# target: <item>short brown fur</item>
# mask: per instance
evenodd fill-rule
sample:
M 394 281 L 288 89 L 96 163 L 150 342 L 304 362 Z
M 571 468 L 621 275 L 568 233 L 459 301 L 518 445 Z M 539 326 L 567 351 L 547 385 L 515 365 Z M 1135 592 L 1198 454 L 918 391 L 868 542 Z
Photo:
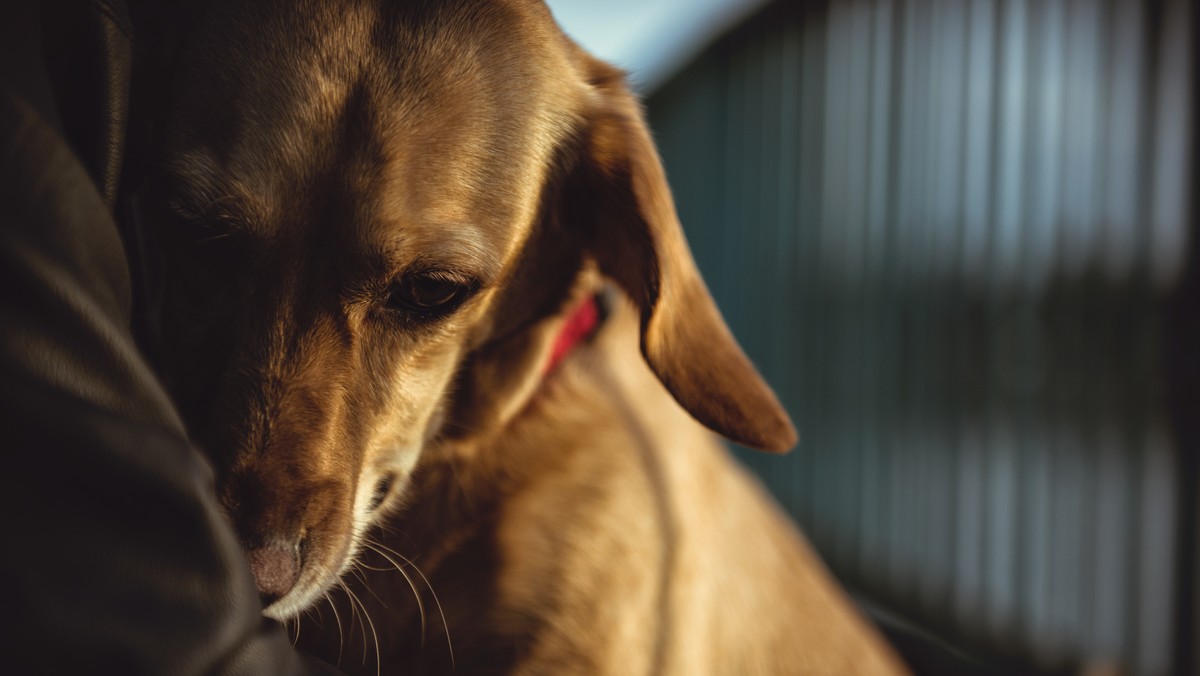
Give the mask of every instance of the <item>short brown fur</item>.
M 163 317 L 165 368 L 193 430 L 218 467 L 218 491 L 251 557 L 272 617 L 290 619 L 346 583 L 372 620 L 371 639 L 342 596 L 336 614 L 304 615 L 299 640 L 333 662 L 363 648 L 390 673 L 899 673 L 896 660 L 854 610 L 784 516 L 695 419 L 738 442 L 783 451 L 796 442 L 791 422 L 727 330 L 692 261 L 641 110 L 617 71 L 593 59 L 563 36 L 540 1 L 520 0 L 329 4 L 299 0 L 258 5 L 219 3 L 201 8 L 183 44 L 175 92 L 165 105 L 158 170 L 144 193 L 147 211 L 161 220 L 169 275 Z M 596 293 L 613 299 L 610 319 L 554 372 L 545 373 L 551 343 L 574 306 Z M 455 301 L 431 311 L 413 309 L 410 289 L 432 279 L 453 289 Z M 281 582 L 293 568 L 271 552 L 296 556 L 296 583 Z

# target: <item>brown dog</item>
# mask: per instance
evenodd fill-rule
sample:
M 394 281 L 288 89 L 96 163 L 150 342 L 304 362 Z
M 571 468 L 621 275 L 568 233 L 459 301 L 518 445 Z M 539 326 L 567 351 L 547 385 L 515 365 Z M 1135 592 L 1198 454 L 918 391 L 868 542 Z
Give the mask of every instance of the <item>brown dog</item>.
M 300 640 L 327 657 L 375 672 L 375 657 L 387 672 L 679 674 L 894 673 L 895 661 L 850 606 L 788 522 L 696 419 L 736 442 L 783 451 L 796 441 L 789 419 L 731 337 L 694 267 L 640 109 L 617 72 L 583 53 L 560 32 L 542 3 L 528 0 L 327 3 L 298 0 L 246 5 L 230 1 L 204 7 L 182 39 L 174 90 L 162 122 L 161 160 L 146 203 L 162 220 L 169 275 L 163 324 L 168 374 L 196 436 L 218 467 L 218 492 L 242 540 L 270 617 L 290 619 L 345 583 L 358 600 L 340 594 L 301 630 Z

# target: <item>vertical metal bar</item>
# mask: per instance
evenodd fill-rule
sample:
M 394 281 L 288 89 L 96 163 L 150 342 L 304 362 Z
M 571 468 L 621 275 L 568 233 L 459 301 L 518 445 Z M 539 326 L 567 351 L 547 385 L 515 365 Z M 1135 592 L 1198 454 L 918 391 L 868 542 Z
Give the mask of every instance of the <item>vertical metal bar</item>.
M 1145 400 L 1139 408 L 1147 438 L 1143 446 L 1144 462 L 1141 486 L 1141 532 L 1144 555 L 1138 566 L 1140 574 L 1138 620 L 1139 627 L 1136 664 L 1143 673 L 1166 673 L 1172 650 L 1171 624 L 1176 599 L 1175 558 L 1173 534 L 1177 532 L 1179 502 L 1175 495 L 1178 457 L 1173 449 L 1166 423 L 1158 412 L 1160 400 L 1155 396 Z M 1142 103 L 1135 141 L 1139 150 L 1136 212 L 1139 224 L 1151 223 L 1151 228 L 1140 227 L 1132 289 L 1140 296 L 1139 311 L 1144 329 L 1134 351 L 1135 376 L 1149 383 L 1158 382 L 1158 318 L 1145 312 L 1155 299 L 1155 272 L 1156 198 L 1159 186 L 1170 186 L 1181 167 L 1166 169 L 1168 175 L 1160 174 L 1164 169 L 1156 140 L 1162 133 L 1177 136 L 1169 143 L 1177 145 L 1187 133 L 1167 127 L 1171 118 L 1162 118 L 1160 106 L 1164 103 L 1163 88 L 1186 89 L 1187 83 L 1166 81 L 1172 70 L 1164 65 L 1164 1 L 1147 2 L 1143 9 L 1140 92 Z
M 776 23 L 765 29 L 760 41 L 763 45 L 761 71 L 761 83 L 756 158 L 755 162 L 760 172 L 758 180 L 759 222 L 747 225 L 758 233 L 753 242 L 753 267 L 757 272 L 755 284 L 760 290 L 758 311 L 753 314 L 753 344 L 748 347 L 749 353 L 765 374 L 780 372 L 782 364 L 778 361 L 773 334 L 780 329 L 779 317 L 784 311 L 785 294 L 781 291 L 786 272 L 778 263 L 779 233 L 788 227 L 779 208 L 780 202 L 776 177 L 782 168 L 784 152 L 781 139 L 784 92 L 781 86 L 784 66 L 782 56 L 783 28 Z M 764 466 L 766 475 L 776 495 L 788 490 L 778 469 L 788 461 L 785 457 L 761 455 L 760 459 Z
M 991 154 L 990 149 L 993 124 L 993 80 L 995 48 L 995 4 L 990 0 L 966 4 L 968 19 L 966 34 L 967 47 L 962 90 L 965 123 L 964 127 L 962 201 L 960 229 L 960 258 L 963 307 L 959 319 L 963 324 L 959 338 L 963 342 L 956 365 L 969 403 L 961 421 L 958 447 L 959 469 L 957 478 L 956 567 L 954 578 L 956 616 L 965 622 L 977 621 L 983 614 L 984 589 L 985 485 L 986 442 L 985 427 L 987 418 L 986 373 L 980 373 L 987 337 L 980 302 L 986 290 L 987 250 L 990 203 Z
M 1043 371 L 1043 424 L 1049 428 L 1050 484 L 1048 563 L 1045 567 L 1050 592 L 1046 603 L 1046 650 L 1061 661 L 1078 654 L 1080 648 L 1083 594 L 1091 568 L 1082 551 L 1089 530 L 1084 525 L 1084 505 L 1092 463 L 1083 447 L 1088 428 L 1082 406 L 1087 346 L 1083 339 L 1087 314 L 1081 297 L 1064 278 L 1063 185 L 1071 170 L 1065 155 L 1068 120 L 1066 110 L 1068 31 L 1065 0 L 1054 0 L 1043 5 L 1040 30 L 1041 57 L 1038 78 L 1038 178 L 1032 199 L 1034 212 L 1031 251 L 1036 251 L 1033 298 L 1039 299 L 1043 309 L 1041 346 L 1046 356 Z
M 1044 281 L 1045 265 L 1037 251 L 1041 239 L 1043 190 L 1039 188 L 1045 181 L 1042 125 L 1043 102 L 1047 92 L 1038 86 L 1045 49 L 1041 36 L 1046 4 L 1039 2 L 1028 5 L 1022 23 L 1024 54 L 1023 66 L 1018 76 L 1023 92 L 1023 105 L 1018 112 L 1022 124 L 1020 178 L 1022 199 L 1016 211 L 1017 264 L 1012 282 L 1012 357 L 1014 365 L 1012 385 L 1014 418 L 1019 439 L 1020 487 L 1018 527 L 1020 531 L 1017 586 L 1022 639 L 1032 646 L 1035 656 L 1043 663 L 1053 657 L 1050 628 L 1052 480 L 1053 440 L 1046 419 L 1045 378 L 1039 320 L 1035 304 Z
M 1179 474 L 1172 442 L 1168 436 L 1166 421 L 1155 414 L 1142 447 L 1144 455 L 1141 480 L 1137 550 L 1145 553 L 1139 571 L 1141 577 L 1134 586 L 1139 590 L 1139 601 L 1136 611 L 1137 652 L 1133 663 L 1136 673 L 1154 675 L 1169 673 L 1172 645 L 1172 609 L 1177 600 L 1172 571 L 1175 555 L 1176 510 L 1175 479 Z
M 792 329 L 790 355 L 796 365 L 793 395 L 801 436 L 799 447 L 791 459 L 791 481 L 797 493 L 795 514 L 804 514 L 809 503 L 808 486 L 813 427 L 821 423 L 812 414 L 809 404 L 811 368 L 806 359 L 812 329 L 808 312 L 810 305 L 808 291 L 811 278 L 807 263 L 810 223 L 806 209 L 805 190 L 808 161 L 806 157 L 805 131 L 808 127 L 805 113 L 808 64 L 806 56 L 810 48 L 806 39 L 808 29 L 807 5 L 797 4 L 790 8 L 787 21 L 791 37 L 792 55 L 792 81 L 788 86 L 794 107 L 790 117 L 792 124 L 789 141 L 785 149 L 792 154 L 792 173 L 780 194 L 788 203 L 791 216 L 792 237 L 786 251 L 791 272 L 791 286 L 788 312 Z
M 1115 636 L 1120 636 L 1120 616 L 1113 616 L 1112 588 L 1097 583 L 1102 573 L 1110 580 L 1120 572 L 1121 549 L 1116 549 L 1116 561 L 1100 559 L 1102 540 L 1120 545 L 1125 535 L 1120 517 L 1103 522 L 1114 515 L 1103 506 L 1121 501 L 1125 494 L 1106 494 L 1121 460 L 1111 457 L 1116 443 L 1100 392 L 1110 375 L 1102 338 L 1104 310 L 1096 302 L 1104 297 L 1103 289 L 1082 283 L 1090 273 L 1094 254 L 1098 169 L 1102 110 L 1101 100 L 1099 4 L 1091 0 L 1069 0 L 1061 40 L 1061 115 L 1056 132 L 1060 179 L 1054 227 L 1057 253 L 1051 293 L 1054 356 L 1050 364 L 1054 414 L 1065 440 L 1061 448 L 1063 480 L 1078 490 L 1056 492 L 1054 589 L 1059 591 L 1052 606 L 1053 620 L 1062 636 L 1060 642 L 1080 656 L 1119 664 L 1120 642 L 1101 638 L 1096 628 L 1118 625 Z
M 1153 153 L 1154 179 L 1150 187 L 1150 210 L 1152 273 L 1156 288 L 1165 289 L 1178 280 L 1186 259 L 1188 233 L 1188 192 L 1193 190 L 1194 169 L 1189 155 L 1194 133 L 1193 108 L 1195 65 L 1191 45 L 1195 37 L 1190 34 L 1195 5 L 1185 0 L 1168 0 L 1163 8 L 1155 74 L 1157 81 L 1153 141 L 1149 151 Z
M 774 191 L 778 220 L 774 234 L 772 264 L 775 270 L 778 304 L 774 309 L 776 326 L 769 334 L 775 372 L 781 375 L 777 392 L 798 425 L 802 441 L 795 454 L 804 453 L 807 421 L 799 401 L 796 382 L 806 370 L 802 361 L 798 359 L 798 344 L 803 328 L 797 321 L 797 287 L 801 282 L 795 256 L 800 225 L 796 200 L 796 185 L 799 173 L 799 155 L 798 140 L 801 55 L 799 29 L 799 18 L 794 5 L 781 18 L 778 84 L 779 92 L 779 115 L 776 129 L 778 150 L 776 157 Z M 794 456 L 778 466 L 777 472 L 789 488 L 780 496 L 785 498 L 785 506 L 794 511 L 796 506 L 796 495 L 800 488 L 794 473 L 798 463 Z
M 900 170 L 905 167 L 912 136 L 910 129 L 912 116 L 908 109 L 911 93 L 908 87 L 912 79 L 912 33 L 910 26 L 914 0 L 898 0 L 895 7 L 893 79 L 895 83 L 892 122 L 892 166 L 890 170 L 889 201 L 890 208 L 886 296 L 888 336 L 892 343 L 888 368 L 887 449 L 889 482 L 888 489 L 888 555 L 885 569 L 895 602 L 902 604 L 907 600 L 904 594 L 912 590 L 907 574 L 906 549 L 911 533 L 907 531 L 906 498 L 911 489 L 906 480 L 907 442 L 904 429 L 906 382 L 905 354 L 900 335 L 904 315 L 906 250 L 905 215 L 910 194 L 906 174 Z
M 869 433 L 864 424 L 855 421 L 855 411 L 865 411 L 868 403 L 867 385 L 870 379 L 867 368 L 870 345 L 866 319 L 869 249 L 868 212 L 868 188 L 870 155 L 871 31 L 872 8 L 870 3 L 861 0 L 852 4 L 849 22 L 848 104 L 845 191 L 842 198 L 847 200 L 846 221 L 847 229 L 843 292 L 848 340 L 844 345 L 844 362 L 850 378 L 846 392 L 846 411 L 841 418 L 845 427 L 851 431 L 846 460 L 846 473 L 855 478 L 854 493 L 847 496 L 850 502 L 845 519 L 856 528 L 861 521 L 861 502 L 857 496 L 863 487 L 859 481 L 866 458 Z M 842 551 L 856 560 L 860 548 L 853 539 L 842 544 Z
M 890 140 L 889 131 L 889 103 L 892 99 L 891 77 L 893 5 L 892 0 L 878 0 L 871 5 L 870 40 L 868 48 L 870 87 L 866 107 L 870 111 L 867 150 L 869 154 L 866 179 L 867 225 L 864 301 L 864 399 L 863 403 L 864 431 L 860 513 L 864 539 L 857 570 L 865 580 L 877 576 L 885 553 L 886 465 L 884 443 L 888 431 L 883 415 L 889 395 L 883 374 L 888 362 L 886 324 L 883 320 L 885 304 L 881 291 L 886 283 L 885 273 L 888 257 L 889 210 L 887 193 Z
M 884 396 L 881 417 L 888 431 L 882 442 L 884 469 L 889 480 L 885 487 L 886 525 L 888 537 L 886 543 L 887 559 L 881 559 L 881 575 L 886 575 L 893 599 L 900 599 L 899 592 L 905 582 L 899 574 L 899 550 L 905 537 L 900 506 L 908 487 L 903 484 L 901 453 L 904 448 L 897 423 L 901 416 L 900 400 L 903 392 L 903 361 L 897 339 L 901 319 L 900 305 L 905 297 L 901 288 L 902 273 L 903 241 L 899 220 L 900 204 L 903 194 L 902 174 L 905 130 L 903 109 L 908 81 L 908 37 L 905 20 L 911 0 L 898 0 L 893 7 L 890 40 L 892 56 L 889 77 L 892 84 L 888 108 L 895 113 L 889 115 L 888 146 L 887 216 L 885 235 L 885 263 L 882 273 L 882 315 L 883 333 L 888 337 L 885 353 L 887 357 L 881 374 Z
M 1000 3 L 997 23 L 997 55 L 995 77 L 997 116 L 993 142 L 995 169 L 993 173 L 992 225 L 989 229 L 989 323 L 992 328 L 992 341 L 988 366 L 993 411 L 989 423 L 992 432 L 988 441 L 990 476 L 986 551 L 989 618 L 992 631 L 1004 635 L 1012 632 L 1016 621 L 1016 571 L 1018 492 L 1017 440 L 1014 435 L 1014 419 L 1001 381 L 1012 366 L 1006 363 L 1006 348 L 1011 342 L 1011 331 L 1005 311 L 1011 292 L 1008 286 L 1014 277 L 1019 246 L 1019 217 L 1017 209 L 1021 202 L 1021 111 L 1024 106 L 1023 78 L 1024 64 L 1024 2 Z
M 840 353 L 845 337 L 840 317 L 840 289 L 841 239 L 844 235 L 844 204 L 838 194 L 843 173 L 846 105 L 844 100 L 847 76 L 844 53 L 847 41 L 844 2 L 829 5 L 824 24 L 826 34 L 824 68 L 824 114 L 821 174 L 821 207 L 819 218 L 818 300 L 821 340 L 819 344 L 816 368 L 821 372 L 822 440 L 820 471 L 823 475 L 817 485 L 820 498 L 825 507 L 822 513 L 823 529 L 821 540 L 826 552 L 833 552 L 836 541 L 837 484 L 829 476 L 838 472 L 845 443 L 845 431 L 831 423 L 842 407 L 841 393 Z
M 1164 342 L 1167 386 L 1167 400 L 1177 461 L 1176 486 L 1178 525 L 1175 535 L 1179 544 L 1173 570 L 1178 579 L 1173 615 L 1172 658 L 1174 673 L 1196 674 L 1200 669 L 1200 659 L 1196 654 L 1200 639 L 1200 522 L 1200 423 L 1195 410 L 1200 399 L 1200 353 L 1195 349 L 1200 342 L 1200 320 L 1196 311 L 1200 304 L 1200 224 L 1197 219 L 1199 201 L 1194 187 L 1183 196 L 1181 222 L 1186 238 L 1180 247 L 1179 277 L 1172 280 L 1166 319 L 1167 338 Z M 1179 65 L 1170 83 L 1186 91 L 1183 100 L 1165 104 L 1184 108 L 1177 128 L 1186 140 L 1175 139 L 1186 150 L 1174 168 L 1185 181 L 1194 181 L 1195 171 L 1200 164 L 1200 136 L 1196 128 L 1195 98 L 1198 86 L 1196 64 L 1200 39 L 1200 12 L 1191 0 L 1178 0 L 1166 4 L 1164 44 L 1180 40 L 1184 43 L 1164 48 L 1164 62 L 1178 60 Z M 1159 276 L 1155 281 L 1161 287 L 1166 280 Z M 1173 262 L 1168 259 L 1161 263 L 1173 267 Z M 1168 71 L 1177 67 L 1163 64 Z
M 758 355 L 761 338 L 759 318 L 766 309 L 763 279 L 763 265 L 759 253 L 759 244 L 769 223 L 761 193 L 763 178 L 763 148 L 761 126 L 765 102 L 764 89 L 764 60 L 765 46 L 760 34 L 743 42 L 742 76 L 744 89 L 741 113 L 736 135 L 737 139 L 738 192 L 736 198 L 738 215 L 725 226 L 736 235 L 729 241 L 736 255 L 736 300 L 732 303 L 738 306 L 738 315 L 733 327 L 745 350 L 753 357 Z M 770 458 L 751 451 L 742 458 L 773 488 L 774 476 L 766 470 Z
M 967 5 L 952 0 L 940 4 L 936 39 L 941 46 L 941 55 L 934 65 L 938 70 L 938 95 L 935 101 L 942 122 L 938 128 L 936 183 L 931 211 L 932 221 L 936 226 L 935 267 L 938 293 L 931 298 L 933 304 L 931 322 L 935 367 L 928 423 L 935 431 L 935 472 L 933 481 L 937 488 L 931 508 L 931 550 L 934 554 L 934 564 L 929 575 L 927 594 L 941 615 L 951 609 L 957 549 L 956 545 L 958 509 L 955 487 L 959 466 L 958 428 L 967 404 L 960 390 L 956 359 L 962 340 L 960 311 L 965 281 L 958 259 L 962 239 L 964 152 L 966 121 L 962 105 L 967 55 Z
M 914 75 L 911 100 L 913 141 L 906 159 L 912 193 L 908 212 L 904 218 L 906 238 L 909 242 L 908 291 L 902 336 L 908 367 L 904 433 L 908 447 L 904 454 L 910 484 L 909 535 L 908 560 L 915 604 L 925 612 L 933 613 L 933 601 L 929 593 L 928 575 L 934 545 L 933 508 L 936 483 L 937 430 L 931 423 L 932 398 L 938 370 L 937 360 L 932 356 L 937 338 L 931 325 L 936 302 L 931 296 L 936 270 L 937 225 L 930 210 L 936 188 L 937 146 L 942 119 L 937 104 L 939 84 L 937 65 L 941 56 L 937 21 L 940 9 L 934 0 L 916 4 L 913 16 Z
M 827 312 L 825 262 L 822 244 L 825 234 L 823 196 L 824 138 L 826 119 L 824 100 L 828 37 L 826 31 L 826 6 L 822 6 L 809 13 L 806 30 L 805 113 L 804 147 L 808 158 L 806 179 L 803 183 L 802 201 L 809 223 L 806 253 L 806 265 L 809 272 L 808 325 L 810 332 L 805 360 L 810 365 L 808 409 L 821 424 L 814 426 L 810 435 L 811 461 L 808 479 L 814 512 L 814 541 L 826 542 L 821 515 L 824 511 L 822 473 L 826 467 L 825 456 L 832 441 L 828 435 L 827 424 L 830 406 L 827 395 L 829 374 L 825 357 L 826 347 L 830 340 Z
M 743 50 L 737 49 L 730 52 L 723 116 L 725 125 L 722 134 L 724 176 L 720 187 L 723 194 L 723 210 L 718 239 L 721 254 L 716 272 L 722 293 L 718 298 L 728 322 L 733 326 L 737 326 L 744 314 L 740 304 L 735 302 L 741 289 L 737 272 L 739 248 L 737 244 L 738 233 L 732 224 L 745 222 L 746 216 L 742 198 L 743 194 L 744 175 L 742 171 L 742 135 L 744 128 L 746 101 L 746 58 Z
M 803 319 L 800 355 L 807 367 L 802 386 L 802 407 L 814 422 L 806 437 L 801 469 L 805 489 L 808 525 L 816 526 L 816 491 L 820 481 L 818 458 L 825 440 L 822 381 L 823 376 L 819 357 L 825 329 L 820 314 L 820 301 L 822 286 L 820 271 L 821 203 L 821 171 L 823 160 L 824 105 L 825 19 L 822 7 L 810 7 L 803 14 L 802 22 L 801 123 L 799 138 L 800 175 L 797 187 L 798 210 L 801 226 L 797 248 L 798 264 L 804 283 L 798 292 L 802 300 L 799 312 Z

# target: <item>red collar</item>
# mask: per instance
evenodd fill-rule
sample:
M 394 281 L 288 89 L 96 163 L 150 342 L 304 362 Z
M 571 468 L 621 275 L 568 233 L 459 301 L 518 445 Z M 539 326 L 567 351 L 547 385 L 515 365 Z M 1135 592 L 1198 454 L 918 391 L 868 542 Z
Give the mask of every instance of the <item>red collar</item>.
M 598 327 L 602 320 L 602 315 L 596 295 L 590 295 L 573 310 L 561 329 L 555 340 L 550 356 L 543 371 L 544 374 L 549 374 L 582 342 L 590 338 Z

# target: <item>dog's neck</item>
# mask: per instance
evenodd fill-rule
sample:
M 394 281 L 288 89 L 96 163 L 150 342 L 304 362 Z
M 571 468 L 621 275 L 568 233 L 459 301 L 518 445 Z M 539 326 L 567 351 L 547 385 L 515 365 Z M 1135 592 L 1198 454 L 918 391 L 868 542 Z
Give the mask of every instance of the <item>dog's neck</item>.
M 626 426 L 614 423 L 613 400 L 628 400 L 631 391 L 624 372 L 644 369 L 638 352 L 639 318 L 635 309 L 616 292 L 601 285 L 580 285 L 549 328 L 535 363 L 545 364 L 534 392 L 522 402 L 521 410 L 500 426 L 483 434 L 443 439 L 412 477 L 407 505 L 374 534 L 414 563 L 446 602 L 455 643 L 470 640 L 472 631 L 487 624 L 463 618 L 461 600 L 470 598 L 470 606 L 498 602 L 499 583 L 494 574 L 504 566 L 500 527 L 509 506 L 536 486 L 544 486 L 577 464 L 581 455 L 591 456 L 601 465 L 620 453 L 592 453 L 605 447 L 607 435 Z M 391 600 L 408 598 L 407 583 L 369 553 L 364 573 L 372 586 L 388 599 L 389 607 L 378 611 L 392 618 L 388 623 L 396 656 L 438 645 L 437 640 L 421 638 L 421 604 Z M 324 654 L 337 654 L 337 633 L 301 632 L 301 642 L 330 640 L 318 650 Z M 622 366 L 616 355 L 635 356 L 630 365 Z M 423 596 L 426 608 L 434 608 L 432 596 Z
M 540 451 L 520 442 L 529 428 L 539 429 L 548 420 L 571 427 L 575 424 L 557 420 L 563 416 L 547 414 L 576 399 L 580 392 L 595 390 L 594 377 L 585 375 L 594 370 L 595 352 L 612 350 L 604 336 L 615 331 L 637 333 L 637 314 L 619 299 L 618 292 L 590 274 L 580 279 L 557 319 L 547 319 L 549 332 L 536 341 L 534 364 L 542 363 L 527 386 L 521 386 L 511 415 L 498 424 L 466 428 L 466 434 L 442 436 L 426 453 L 411 487 L 412 499 L 405 511 L 433 511 L 415 522 L 438 523 L 440 528 L 466 527 L 481 512 L 488 513 L 488 505 L 547 467 L 526 455 L 540 456 Z M 636 337 L 623 347 L 637 349 Z M 444 502 L 458 507 L 438 508 Z M 464 504 L 472 505 L 476 509 L 459 509 Z
M 550 374 L 583 342 L 590 338 L 598 329 L 604 318 L 601 296 L 589 295 L 582 302 L 578 303 L 558 333 L 543 371 L 544 376 Z

